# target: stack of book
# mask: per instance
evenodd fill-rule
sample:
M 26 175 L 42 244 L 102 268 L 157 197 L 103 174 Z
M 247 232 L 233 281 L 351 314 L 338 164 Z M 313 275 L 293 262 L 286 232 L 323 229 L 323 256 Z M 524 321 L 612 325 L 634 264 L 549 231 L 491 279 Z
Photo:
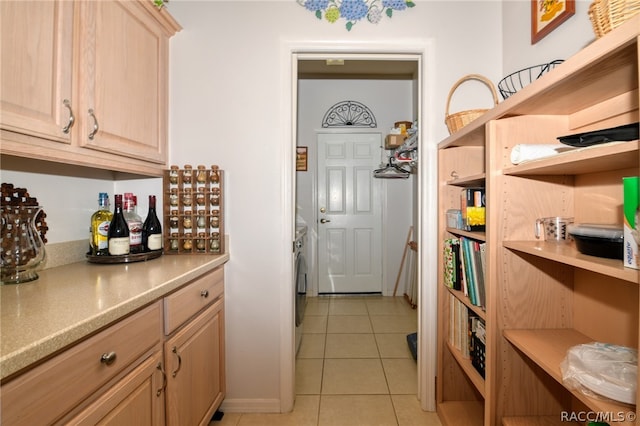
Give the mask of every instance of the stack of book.
M 473 305 L 485 308 L 486 304 L 485 278 L 486 264 L 486 243 L 463 237 L 453 238 L 444 240 L 444 285 L 455 290 L 463 291 Z
M 462 357 L 474 359 L 478 357 L 478 363 L 481 362 L 479 353 L 484 353 L 485 337 L 485 325 L 483 320 L 458 299 L 450 294 L 449 297 L 449 311 L 450 319 L 448 339 L 450 344 L 461 352 Z M 480 341 L 482 347 L 477 347 Z

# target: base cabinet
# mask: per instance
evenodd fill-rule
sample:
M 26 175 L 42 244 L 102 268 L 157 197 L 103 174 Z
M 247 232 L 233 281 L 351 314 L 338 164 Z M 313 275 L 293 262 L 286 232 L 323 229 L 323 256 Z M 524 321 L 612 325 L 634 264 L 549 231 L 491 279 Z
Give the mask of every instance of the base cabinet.
M 120 320 L 89 338 L 70 347 L 52 358 L 1 384 L 0 391 L 0 424 L 8 426 L 30 426 L 43 424 L 106 425 L 188 426 L 207 425 L 225 396 L 224 317 L 224 281 L 223 266 L 219 266 L 137 312 Z
M 223 354 L 224 340 L 223 300 L 220 299 L 165 342 L 164 352 L 167 371 L 166 403 L 167 411 L 167 425 L 175 426 L 190 425 L 207 425 L 222 401 L 224 394 L 224 359 Z
M 114 386 L 105 394 L 71 420 L 69 424 L 84 426 L 102 425 L 107 426 L 134 425 L 141 426 L 164 426 L 164 401 L 162 392 L 164 377 L 162 370 L 162 351 L 158 351 Z

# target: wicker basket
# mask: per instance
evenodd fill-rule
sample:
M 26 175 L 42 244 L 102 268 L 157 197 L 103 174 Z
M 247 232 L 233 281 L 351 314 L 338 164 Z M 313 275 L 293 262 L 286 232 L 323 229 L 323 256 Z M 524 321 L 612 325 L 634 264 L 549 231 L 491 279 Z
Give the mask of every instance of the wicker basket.
M 477 80 L 482 82 L 490 88 L 495 105 L 498 105 L 498 95 L 492 82 L 483 76 L 476 74 L 470 74 L 460 79 L 454 84 L 449 93 L 446 106 L 445 122 L 451 135 L 452 134 L 459 130 L 489 110 L 487 109 L 476 109 L 463 111 L 452 114 L 449 114 L 450 101 L 455 90 L 463 83 L 469 80 Z
M 590 6 L 588 12 L 596 37 L 599 38 L 606 34 L 640 12 L 640 0 L 594 0 Z

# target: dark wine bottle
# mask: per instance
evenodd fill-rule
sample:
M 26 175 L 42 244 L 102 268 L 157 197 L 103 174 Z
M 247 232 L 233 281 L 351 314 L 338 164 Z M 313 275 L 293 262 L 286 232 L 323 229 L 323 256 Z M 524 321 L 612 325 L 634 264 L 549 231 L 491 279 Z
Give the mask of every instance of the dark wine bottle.
M 108 245 L 109 255 L 126 255 L 130 253 L 130 246 L 129 229 L 123 213 L 123 201 L 122 194 L 115 194 L 115 209 L 113 217 L 108 229 Z
M 162 250 L 162 227 L 156 213 L 156 195 L 149 195 L 149 202 L 148 213 L 142 228 L 142 239 L 144 250 L 148 252 L 158 251 Z

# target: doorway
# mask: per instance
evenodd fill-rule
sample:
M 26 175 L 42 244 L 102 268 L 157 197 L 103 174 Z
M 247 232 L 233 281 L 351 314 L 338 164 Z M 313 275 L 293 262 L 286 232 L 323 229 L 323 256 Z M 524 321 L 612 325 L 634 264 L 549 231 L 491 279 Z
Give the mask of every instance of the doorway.
M 320 133 L 317 137 L 317 200 L 319 219 L 317 225 L 317 260 L 318 294 L 382 293 L 382 215 L 381 182 L 372 176 L 371 170 L 376 169 L 380 161 L 379 155 L 382 136 L 378 133 Z
M 436 292 L 435 261 L 436 257 L 425 254 L 435 249 L 435 240 L 423 237 L 435 233 L 437 220 L 435 191 L 436 179 L 436 146 L 429 146 L 424 142 L 431 140 L 429 133 L 432 107 L 429 100 L 423 94 L 427 85 L 427 68 L 433 62 L 427 60 L 433 55 L 430 40 L 417 43 L 410 42 L 391 45 L 381 42 L 366 44 L 358 43 L 352 46 L 345 44 L 319 43 L 285 44 L 283 62 L 289 65 L 285 70 L 284 78 L 290 82 L 289 93 L 285 98 L 290 100 L 291 133 L 287 137 L 290 143 L 292 153 L 297 141 L 299 123 L 297 99 L 299 87 L 298 66 L 303 60 L 348 59 L 357 59 L 363 62 L 370 61 L 373 65 L 386 67 L 394 62 L 399 64 L 410 62 L 417 66 L 417 71 L 414 75 L 415 90 L 409 96 L 413 98 L 417 118 L 422 125 L 420 141 L 421 149 L 419 154 L 420 170 L 416 178 L 416 196 L 415 221 L 417 225 L 415 237 L 419 247 L 424 248 L 418 254 L 418 333 L 419 337 L 418 360 L 418 396 L 423 410 L 435 411 L 435 392 L 436 327 L 435 306 Z M 281 403 L 284 411 L 290 410 L 293 405 L 293 396 L 295 385 L 295 356 L 291 350 L 291 356 L 283 355 L 282 362 Z M 292 165 L 291 178 L 292 189 L 309 175 L 298 176 Z M 291 217 L 297 217 L 298 204 L 293 190 L 292 207 L 296 208 Z M 398 231 L 405 239 L 407 229 Z M 359 76 L 353 77 L 353 82 L 357 84 Z M 383 258 L 389 254 L 384 252 Z M 284 300 L 288 297 L 283 293 Z

